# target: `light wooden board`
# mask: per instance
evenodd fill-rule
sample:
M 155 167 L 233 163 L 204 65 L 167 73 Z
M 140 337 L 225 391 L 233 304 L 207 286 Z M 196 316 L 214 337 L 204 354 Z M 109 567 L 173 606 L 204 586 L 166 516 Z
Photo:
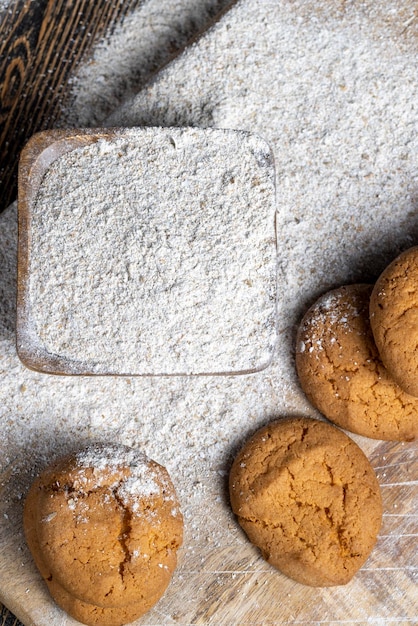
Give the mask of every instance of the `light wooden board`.
M 171 404 L 178 408 L 175 383 L 171 393 L 162 392 L 157 383 L 148 386 L 142 381 L 70 381 L 29 372 L 18 362 L 13 342 L 14 257 L 16 249 L 15 212 L 13 208 L 1 216 L 0 249 L 3 253 L 0 283 L 4 292 L 3 317 L 0 335 L 1 373 L 0 408 L 3 427 L 0 439 L 2 461 L 0 515 L 0 597 L 27 626 L 69 625 L 74 623 L 54 606 L 35 570 L 23 539 L 21 524 L 22 499 L 36 469 L 44 465 L 58 450 L 71 448 L 90 437 L 105 435 L 125 442 L 132 434 L 118 431 L 117 418 L 121 400 L 131 395 L 129 411 L 142 411 L 144 419 L 154 419 L 156 434 L 180 424 L 178 447 L 191 445 L 186 433 L 201 394 L 208 393 L 208 413 L 198 417 L 212 422 L 214 440 L 218 438 L 227 451 L 215 466 L 202 458 L 200 470 L 194 475 L 194 457 L 202 451 L 196 446 L 189 449 L 190 468 L 176 461 L 176 451 L 161 447 L 158 460 L 166 464 L 178 479 L 181 495 L 192 514 L 186 518 L 185 539 L 178 569 L 164 599 L 138 623 L 142 625 L 183 624 L 243 625 L 316 624 L 385 624 L 408 625 L 418 623 L 417 477 L 418 463 L 416 443 L 388 443 L 353 437 L 368 455 L 381 483 L 384 509 L 383 524 L 375 550 L 361 571 L 347 586 L 317 590 L 294 583 L 269 567 L 247 542 L 230 511 L 225 483 L 232 453 L 252 429 L 272 418 L 287 414 L 317 415 L 304 399 L 291 368 L 292 328 L 301 312 L 300 304 L 291 306 L 292 298 L 299 303 L 301 289 L 306 303 L 329 286 L 351 280 L 370 280 L 398 250 L 416 241 L 416 201 L 411 200 L 409 188 L 400 185 L 396 194 L 390 186 L 376 185 L 379 201 L 371 205 L 368 186 L 350 178 L 350 183 L 361 201 L 355 214 L 357 228 L 350 230 L 349 247 L 345 246 L 337 210 L 334 224 L 329 224 L 329 241 L 323 261 L 329 268 L 328 282 L 318 281 L 308 250 L 298 259 L 293 250 L 299 243 L 296 226 L 283 224 L 282 254 L 293 267 L 297 281 L 281 286 L 286 307 L 281 320 L 281 350 L 270 374 L 264 374 L 264 392 L 272 394 L 270 399 L 261 393 L 251 412 L 244 413 L 240 433 L 228 427 L 229 391 L 225 383 L 225 404 L 210 404 L 211 384 L 191 383 L 189 396 L 177 418 L 172 415 Z M 201 60 L 219 49 L 213 31 L 163 72 L 137 100 L 124 108 L 119 118 L 127 123 L 166 122 L 177 115 L 195 122 L 207 122 L 210 109 L 195 88 L 195 71 L 201 69 Z M 412 59 L 415 50 L 413 6 L 411 2 L 393 3 L 385 0 L 376 15 L 371 40 L 359 41 L 366 49 L 378 37 L 398 49 L 397 60 Z M 295 18 L 316 22 L 322 34 L 336 21 L 326 22 L 327 10 L 342 12 L 345 29 L 359 24 L 372 5 L 363 2 L 358 12 L 340 3 L 321 3 L 318 12 L 311 3 L 259 2 L 260 7 L 269 8 L 267 23 L 289 18 L 289 5 Z M 213 72 L 227 69 L 214 62 L 212 74 L 204 75 L 203 86 L 219 89 L 220 114 L 215 122 L 226 123 L 235 104 L 234 93 L 213 80 Z M 363 240 L 366 207 L 379 212 L 375 230 Z M 146 400 L 154 393 L 161 393 L 161 415 L 148 415 Z M 313 243 L 319 246 L 326 228 L 308 217 Z M 233 51 L 245 54 L 247 40 L 241 26 L 237 34 L 232 24 L 235 41 Z M 181 89 L 188 106 L 179 112 L 173 88 Z M 302 207 L 309 214 L 309 175 L 303 179 L 308 189 Z M 255 115 L 262 109 L 262 100 L 254 89 Z M 104 396 L 109 408 L 103 415 L 97 414 L 96 405 L 103 407 Z M 416 172 L 416 163 L 408 162 L 403 171 Z M 273 141 L 281 166 L 286 164 L 279 151 L 279 144 Z M 396 231 L 397 243 L 388 237 L 388 227 Z M 141 438 L 141 420 L 132 423 Z M 28 406 L 28 396 L 34 404 L 29 412 L 21 409 Z M 295 206 L 295 212 L 301 220 L 304 212 Z M 248 122 L 243 99 L 243 124 Z M 402 180 L 403 170 L 393 174 Z M 343 28 L 335 36 L 345 37 Z
M 367 446 L 362 447 L 368 450 L 382 487 L 384 510 L 383 525 L 377 546 L 366 564 L 348 586 L 324 589 L 309 588 L 291 581 L 268 566 L 248 543 L 225 511 L 228 505 L 224 496 L 219 507 L 208 504 L 207 535 L 185 547 L 181 552 L 179 566 L 168 592 L 148 616 L 137 622 L 142 625 L 173 624 L 344 624 L 415 624 L 418 616 L 416 539 L 418 517 L 416 509 L 418 460 L 415 447 L 410 445 L 383 443 Z M 13 463 L 3 469 L 1 479 L 3 484 L 1 510 L 1 548 L 2 558 L 0 568 L 1 598 L 26 625 L 47 626 L 53 625 L 68 626 L 77 623 L 61 613 L 51 601 L 35 570 L 22 537 L 21 524 L 21 504 L 13 499 Z M 221 545 L 211 547 L 211 529 L 218 521 L 227 525 Z M 190 532 L 186 532 L 186 541 L 190 540 Z M 220 494 L 211 493 L 214 499 Z

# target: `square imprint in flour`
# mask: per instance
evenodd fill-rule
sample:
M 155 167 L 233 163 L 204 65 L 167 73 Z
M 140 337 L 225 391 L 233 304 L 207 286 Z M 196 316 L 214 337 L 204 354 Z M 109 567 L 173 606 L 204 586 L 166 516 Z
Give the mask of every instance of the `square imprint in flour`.
M 246 132 L 212 129 L 174 128 L 137 128 L 77 131 L 48 131 L 34 136 L 22 154 L 19 176 L 19 217 L 17 347 L 19 356 L 28 367 L 49 373 L 70 374 L 157 375 L 247 373 L 265 368 L 271 361 L 276 340 L 276 254 L 274 166 L 270 148 L 261 137 Z

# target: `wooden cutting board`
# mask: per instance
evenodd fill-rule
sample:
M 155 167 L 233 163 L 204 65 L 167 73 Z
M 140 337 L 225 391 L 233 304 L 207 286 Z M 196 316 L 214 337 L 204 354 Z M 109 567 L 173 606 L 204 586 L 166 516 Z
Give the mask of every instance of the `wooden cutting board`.
M 418 457 L 415 444 L 369 443 L 360 438 L 363 447 L 368 453 L 381 485 L 384 509 L 383 524 L 377 544 L 370 558 L 352 581 L 347 586 L 321 589 L 307 587 L 291 581 L 270 567 L 248 543 L 231 516 L 224 514 L 229 505 L 223 496 L 218 507 L 213 504 L 219 494 L 209 493 L 207 516 L 208 537 L 198 539 L 186 528 L 186 543 L 180 554 L 180 563 L 168 590 L 158 605 L 137 624 L 141 626 L 187 624 L 237 625 L 246 624 L 286 625 L 295 624 L 324 624 L 328 626 L 340 624 L 395 624 L 405 626 L 418 623 L 418 603 L 416 575 L 418 565 L 416 549 L 417 523 L 416 503 L 418 496 Z M 21 531 L 21 502 L 5 508 L 3 501 L 10 498 L 10 488 L 2 489 L 2 517 L 7 509 L 8 520 L 3 521 L 2 559 L 0 565 L 1 597 L 26 626 L 74 626 L 76 622 L 63 614 L 52 602 L 30 559 Z M 225 526 L 222 541 L 211 545 L 210 528 L 216 515 L 219 523 Z M 13 484 L 13 464 L 1 471 L 1 483 L 6 477 L 9 485 Z M 7 542 L 3 531 L 7 527 Z

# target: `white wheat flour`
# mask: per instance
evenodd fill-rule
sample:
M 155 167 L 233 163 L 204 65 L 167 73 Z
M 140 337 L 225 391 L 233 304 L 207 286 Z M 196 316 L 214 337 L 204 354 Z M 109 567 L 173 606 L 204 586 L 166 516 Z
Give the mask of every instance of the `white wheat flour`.
M 408 1 L 317 2 L 245 0 L 206 37 L 166 70 L 114 119 L 151 124 L 174 123 L 242 128 L 258 132 L 272 145 L 276 163 L 280 271 L 278 347 L 272 365 L 259 373 L 240 377 L 102 378 L 58 378 L 30 372 L 19 363 L 14 347 L 13 305 L 15 237 L 15 207 L 1 217 L 2 283 L 6 305 L 0 302 L 1 444 L 5 490 L 2 497 L 2 560 L 7 563 L 22 557 L 20 595 L 23 606 L 28 594 L 37 600 L 43 593 L 20 534 L 20 501 L 35 470 L 51 461 L 56 454 L 75 448 L 92 439 L 114 440 L 142 447 L 148 455 L 167 467 L 176 486 L 185 518 L 185 540 L 180 566 L 165 597 L 140 624 L 325 624 L 350 622 L 360 624 L 413 623 L 417 616 L 416 483 L 416 445 L 389 444 L 353 437 L 369 456 L 381 482 L 385 509 L 381 536 L 369 562 L 348 586 L 329 590 L 301 588 L 269 568 L 241 534 L 231 513 L 226 492 L 226 477 L 233 455 L 250 433 L 273 418 L 288 415 L 317 415 L 301 393 L 296 377 L 293 358 L 295 327 L 309 304 L 327 289 L 351 282 L 372 280 L 401 249 L 418 242 L 418 134 L 415 3 Z M 45 620 L 45 603 L 34 614 L 36 624 L 63 623 L 61 613 Z M 1 579 L 1 589 L 11 589 L 10 570 Z
M 270 363 L 276 339 L 276 266 L 274 169 L 268 145 L 257 136 L 240 132 L 214 130 L 153 128 L 127 131 L 60 155 L 47 169 L 29 209 L 29 249 L 27 289 L 23 295 L 26 311 L 24 326 L 18 337 L 20 346 L 27 338 L 35 353 L 41 352 L 45 362 L 62 358 L 65 373 L 168 374 L 232 373 L 261 369 Z M 47 371 L 54 371 L 53 361 Z

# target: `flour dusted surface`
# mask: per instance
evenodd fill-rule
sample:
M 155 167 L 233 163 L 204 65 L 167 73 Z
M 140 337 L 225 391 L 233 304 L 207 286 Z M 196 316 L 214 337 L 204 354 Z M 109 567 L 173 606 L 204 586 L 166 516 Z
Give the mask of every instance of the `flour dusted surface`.
M 140 625 L 218 624 L 335 624 L 350 621 L 357 624 L 414 623 L 418 612 L 416 586 L 418 569 L 416 544 L 417 456 L 414 444 L 384 443 L 354 436 L 377 470 L 385 507 L 381 536 L 370 560 L 349 585 L 329 591 L 296 587 L 291 581 L 271 571 L 239 532 L 226 496 L 226 477 L 232 458 L 247 437 L 262 425 L 286 415 L 318 416 L 298 386 L 293 359 L 295 328 L 308 305 L 329 289 L 351 282 L 373 280 L 398 251 L 417 242 L 418 135 L 417 130 L 417 19 L 411 22 L 416 6 L 409 0 L 346 2 L 267 0 L 246 2 L 247 19 L 238 21 L 238 13 L 222 30 L 223 38 L 191 49 L 181 71 L 178 63 L 139 96 L 140 107 L 128 103 L 122 115 L 158 124 L 171 115 L 182 123 L 230 126 L 235 123 L 262 134 L 274 148 L 278 184 L 280 281 L 279 339 L 272 365 L 257 374 L 228 377 L 52 377 L 29 371 L 18 361 L 13 343 L 13 266 L 15 255 L 15 207 L 0 217 L 1 253 L 6 260 L 0 266 L 7 312 L 0 318 L 2 448 L 5 485 L 1 504 L 2 556 L 3 564 L 18 562 L 18 572 L 24 577 L 19 589 L 21 606 L 29 607 L 29 598 L 44 600 L 32 613 L 37 624 L 47 626 L 61 619 L 43 593 L 24 547 L 19 530 L 20 497 L 30 483 L 32 471 L 45 466 L 60 452 L 74 449 L 95 438 L 138 446 L 169 469 L 179 496 L 185 520 L 184 552 L 168 593 Z M 10 567 L 2 576 L 1 590 L 10 593 Z M 257 53 L 264 63 L 243 63 Z M 226 64 L 226 54 L 234 55 L 235 63 Z M 208 51 L 219 52 L 216 65 Z M 261 35 L 268 26 L 268 41 Z
M 59 355 L 68 365 L 68 373 L 164 374 L 235 372 L 259 369 L 270 362 L 275 342 L 275 289 L 274 170 L 269 149 L 262 139 L 245 133 L 212 130 L 154 128 L 122 132 L 59 156 L 46 172 L 30 212 L 30 251 L 28 271 L 27 322 L 36 347 L 48 355 Z
M 304 293 L 306 303 L 319 292 L 351 280 L 370 280 L 383 268 L 396 236 L 396 251 L 410 245 L 416 233 L 417 146 L 418 128 L 416 105 L 417 88 L 415 75 L 416 49 L 402 51 L 409 30 L 403 23 L 412 12 L 402 11 L 397 1 L 387 0 L 383 3 L 331 2 L 240 0 L 228 11 L 223 19 L 154 78 L 147 88 L 113 114 L 108 121 L 111 125 L 176 124 L 250 130 L 263 136 L 272 146 L 276 165 L 279 242 L 279 277 L 284 287 L 279 299 L 284 320 L 300 313 L 299 297 Z M 399 16 L 395 31 L 382 30 L 382 16 L 386 27 Z M 376 232 L 382 233 L 376 246 Z M 416 18 L 409 27 L 416 28 Z

